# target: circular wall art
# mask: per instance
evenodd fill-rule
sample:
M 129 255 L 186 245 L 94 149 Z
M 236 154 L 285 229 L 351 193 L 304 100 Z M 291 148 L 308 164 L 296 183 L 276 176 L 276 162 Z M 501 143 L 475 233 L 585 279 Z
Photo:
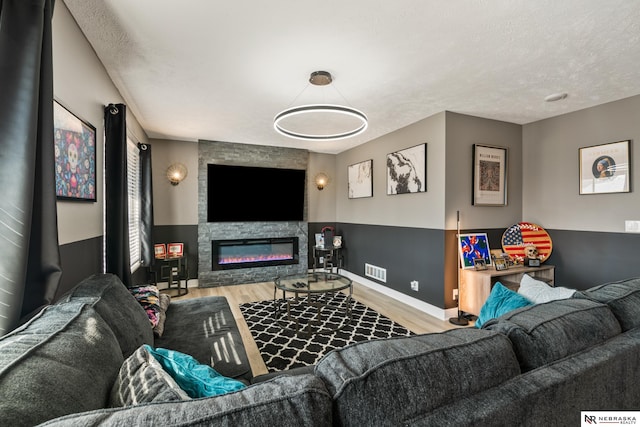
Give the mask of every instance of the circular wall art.
M 502 250 L 518 263 L 521 263 L 525 257 L 525 251 L 528 246 L 533 245 L 537 248 L 539 256 L 540 262 L 546 261 L 552 251 L 552 241 L 546 230 L 539 225 L 527 222 L 521 222 L 511 226 L 504 231 L 502 238 Z

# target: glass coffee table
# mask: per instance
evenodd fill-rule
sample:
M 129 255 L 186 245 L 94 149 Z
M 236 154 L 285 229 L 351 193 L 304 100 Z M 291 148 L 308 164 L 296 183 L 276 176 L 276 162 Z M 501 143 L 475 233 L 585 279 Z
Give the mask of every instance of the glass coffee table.
M 276 278 L 274 282 L 274 316 L 279 325 L 284 329 L 290 330 L 299 335 L 326 334 L 336 332 L 352 322 L 352 280 L 336 273 L 320 271 L 303 274 L 294 274 Z M 332 295 L 345 290 L 344 297 Z M 293 294 L 293 297 L 286 298 L 286 293 Z M 277 298 L 278 291 L 281 291 L 281 298 Z

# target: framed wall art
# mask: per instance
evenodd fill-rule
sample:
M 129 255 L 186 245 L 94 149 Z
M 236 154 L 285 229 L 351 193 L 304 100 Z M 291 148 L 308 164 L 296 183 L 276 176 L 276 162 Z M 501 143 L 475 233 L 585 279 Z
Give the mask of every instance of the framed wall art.
M 95 202 L 97 200 L 96 193 L 97 186 L 96 181 L 96 128 L 89 123 L 77 117 L 58 102 L 54 100 L 54 128 L 56 191 L 56 195 L 58 199 Z
M 155 258 L 165 258 L 166 256 L 166 248 L 165 244 L 154 244 L 154 250 Z
M 503 147 L 490 146 L 475 144 L 473 146 L 473 187 L 472 204 L 476 206 L 507 206 L 507 167 L 508 149 Z
M 372 170 L 373 160 L 370 159 L 365 161 L 348 166 L 348 198 L 351 199 L 371 197 L 373 196 L 373 179 Z
M 462 234 L 458 235 L 458 246 L 462 269 L 475 268 L 476 264 L 487 266 L 492 266 L 492 261 L 487 233 L 476 233 L 474 234 Z M 475 260 L 479 260 L 477 259 L 484 260 L 484 264 Z
M 580 176 L 580 194 L 592 194 L 613 193 L 630 192 L 630 177 L 629 150 L 630 140 L 622 141 L 594 146 L 579 148 L 579 154 Z
M 421 144 L 416 146 L 388 154 L 387 157 L 387 194 L 390 195 L 426 192 L 426 162 L 427 144 Z
M 169 257 L 182 257 L 184 254 L 184 244 L 182 243 L 168 243 L 167 246 L 167 253 Z

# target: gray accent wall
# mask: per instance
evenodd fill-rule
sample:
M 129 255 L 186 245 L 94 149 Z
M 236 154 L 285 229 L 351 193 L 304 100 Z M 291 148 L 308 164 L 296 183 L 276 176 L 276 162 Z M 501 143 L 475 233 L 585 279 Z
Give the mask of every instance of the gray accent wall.
M 596 284 L 640 275 L 637 253 L 640 248 L 640 234 L 624 232 L 624 220 L 640 220 L 640 151 L 637 145 L 640 140 L 640 95 L 529 124 L 523 126 L 523 219 L 539 224 L 549 231 L 553 241 L 553 252 L 548 262 L 556 265 L 556 284 L 583 289 Z M 631 172 L 630 193 L 579 195 L 579 148 L 615 142 L 630 139 L 630 168 Z
M 365 277 L 365 263 L 386 269 L 386 283 L 367 276 L 367 278 L 396 291 L 403 293 L 441 308 L 444 306 L 444 289 L 445 241 L 445 230 L 360 224 L 338 223 L 335 232 L 343 236 L 344 268 L 354 274 Z M 409 284 L 414 280 L 419 282 L 419 291 L 412 291 Z
M 60 245 L 61 264 L 63 273 L 60 286 L 55 297 L 57 299 L 85 278 L 91 275 L 103 272 L 102 260 L 103 244 L 102 236 L 93 238 L 81 240 L 76 242 Z
M 552 239 L 554 247 L 553 251 L 547 262 L 555 267 L 555 285 L 584 290 L 599 284 L 640 276 L 640 268 L 637 253 L 640 248 L 640 238 L 639 234 L 557 230 L 547 230 Z

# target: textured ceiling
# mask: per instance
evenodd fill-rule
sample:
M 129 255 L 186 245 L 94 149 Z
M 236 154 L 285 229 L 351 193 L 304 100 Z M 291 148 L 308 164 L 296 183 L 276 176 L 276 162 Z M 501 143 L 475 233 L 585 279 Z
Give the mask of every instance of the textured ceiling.
M 640 94 L 640 1 L 634 0 L 326 0 L 320 3 L 304 0 L 236 1 L 193 0 L 64 0 L 128 105 L 150 137 L 194 141 L 200 139 L 306 148 L 316 152 L 338 153 L 445 110 L 521 124 Z M 282 109 L 307 102 L 347 103 L 368 115 L 370 125 L 365 133 L 344 141 L 307 142 L 288 138 L 273 131 L 273 118 Z M 308 85 L 309 73 L 320 69 L 332 72 L 334 83 L 324 89 Z M 567 99 L 553 103 L 543 101 L 548 94 L 568 92 Z

